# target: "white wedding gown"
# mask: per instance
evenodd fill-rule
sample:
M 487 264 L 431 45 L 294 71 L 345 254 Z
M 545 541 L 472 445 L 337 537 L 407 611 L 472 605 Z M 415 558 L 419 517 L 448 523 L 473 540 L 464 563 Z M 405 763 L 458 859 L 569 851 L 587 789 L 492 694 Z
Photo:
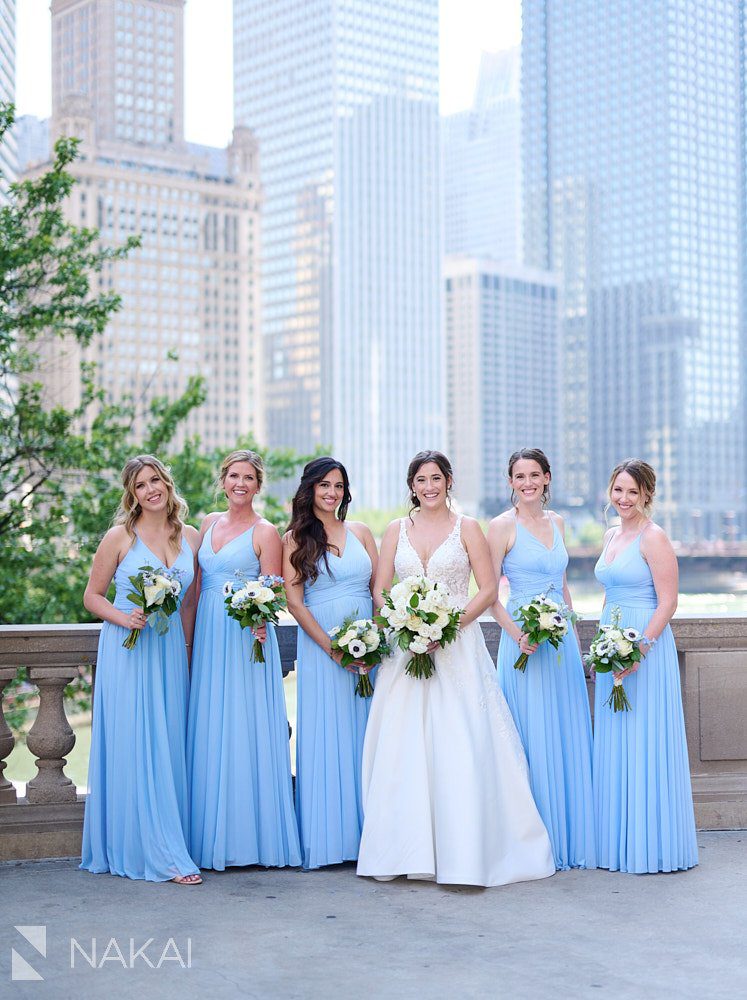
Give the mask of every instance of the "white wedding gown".
M 526 760 L 514 722 L 497 682 L 496 672 L 477 622 L 463 629 L 456 640 L 434 654 L 435 672 L 427 681 L 411 677 L 404 672 L 410 654 L 398 650 L 379 666 L 365 738 L 362 769 L 364 820 L 357 871 L 358 875 L 389 878 L 401 875 L 453 884 L 492 886 L 547 877 L 555 873 L 551 844 L 530 792 Z M 429 558 L 428 578 L 448 585 L 457 606 L 466 607 L 471 567 L 461 540 L 461 516 L 450 535 Z M 409 540 L 402 519 L 394 569 L 399 579 L 425 571 Z

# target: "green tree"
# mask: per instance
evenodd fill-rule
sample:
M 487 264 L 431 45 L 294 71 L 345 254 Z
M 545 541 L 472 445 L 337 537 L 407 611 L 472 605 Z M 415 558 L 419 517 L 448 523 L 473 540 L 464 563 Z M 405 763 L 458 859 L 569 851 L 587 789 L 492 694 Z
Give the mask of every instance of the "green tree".
M 205 386 L 202 378 L 192 378 L 179 399 L 156 398 L 150 402 L 148 426 L 143 440 L 133 441 L 131 430 L 136 409 L 131 398 L 109 404 L 97 382 L 94 365 L 81 365 L 81 401 L 74 409 L 45 405 L 43 385 L 39 379 L 39 348 L 44 337 L 66 338 L 84 347 L 104 331 L 108 319 L 122 306 L 119 295 L 95 290 L 95 275 L 105 267 L 136 249 L 140 239 L 132 238 L 118 249 L 100 245 L 97 230 L 76 227 L 65 218 L 64 205 L 75 181 L 68 168 L 77 155 L 77 139 L 58 140 L 50 169 L 39 177 L 11 186 L 7 204 L 0 206 L 0 414 L 4 423 L 0 443 L 0 563 L 3 567 L 3 586 L 0 590 L 0 623 L 90 621 L 81 600 L 95 547 L 110 524 L 121 494 L 119 472 L 129 456 L 144 452 L 156 454 L 171 465 L 176 480 L 189 503 L 193 523 L 216 505 L 214 484 L 222 453 L 206 451 L 195 436 L 175 450 L 174 441 L 190 413 L 205 401 Z M 287 450 L 264 452 L 269 480 L 278 481 L 292 476 L 304 459 Z M 281 527 L 288 515 L 276 497 L 265 493 L 265 515 Z M 0 105 L 0 143 L 14 120 L 12 107 Z M 257 448 L 254 440 L 246 439 L 235 446 Z M 171 355 L 166 362 L 176 364 L 179 358 Z

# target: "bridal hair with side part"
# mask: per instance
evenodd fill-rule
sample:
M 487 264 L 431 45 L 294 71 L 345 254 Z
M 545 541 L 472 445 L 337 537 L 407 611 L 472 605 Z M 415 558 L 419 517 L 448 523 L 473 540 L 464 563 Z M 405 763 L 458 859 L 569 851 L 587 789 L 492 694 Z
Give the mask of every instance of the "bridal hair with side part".
M 622 473 L 627 473 L 635 482 L 641 495 L 642 505 L 637 508 L 642 515 L 649 517 L 653 509 L 656 489 L 656 472 L 650 464 L 642 460 L 634 458 L 629 458 L 619 463 L 612 471 L 608 484 L 607 491 L 608 501 L 604 508 L 605 518 L 612 503 L 612 490 L 616 479 Z
M 242 462 L 247 462 L 253 466 L 256 474 L 258 486 L 258 492 L 260 492 L 263 484 L 265 471 L 262 456 L 253 451 L 246 449 L 237 449 L 225 456 L 222 460 L 218 478 L 215 484 L 215 498 L 219 499 L 224 490 L 225 480 L 231 465 Z
M 135 482 L 141 471 L 147 467 L 152 467 L 165 486 L 167 494 L 167 521 L 171 529 L 168 543 L 177 551 L 181 545 L 183 523 L 188 514 L 188 504 L 178 493 L 173 478 L 164 464 L 155 456 L 144 454 L 129 459 L 122 470 L 121 478 L 124 491 L 112 524 L 123 524 L 128 534 L 134 539 L 135 535 L 134 525 L 143 512 L 135 493 Z
M 431 462 L 437 465 L 447 482 L 447 503 L 450 503 L 450 495 L 454 480 L 453 471 L 450 461 L 442 452 L 434 450 L 425 450 L 416 454 L 409 464 L 406 479 L 409 495 L 410 508 L 407 515 L 412 521 L 412 513 L 420 508 L 420 504 L 413 487 L 416 475 L 422 466 Z
M 348 474 L 343 464 L 330 456 L 323 456 L 309 462 L 304 468 L 298 488 L 292 500 L 291 519 L 287 531 L 291 533 L 296 546 L 289 559 L 300 582 L 315 582 L 319 574 L 319 563 L 323 558 L 327 574 L 332 575 L 328 560 L 328 548 L 330 547 L 323 524 L 314 511 L 314 490 L 317 484 L 323 481 L 333 470 L 338 470 L 343 480 L 343 498 L 335 514 L 339 521 L 344 521 L 352 498 L 350 491 Z
M 549 475 L 552 481 L 552 476 L 550 464 L 548 458 L 542 450 L 538 448 L 523 448 L 516 451 L 510 456 L 508 464 L 508 478 L 511 479 L 513 473 L 513 469 L 516 463 L 521 460 L 528 460 L 536 462 L 540 467 L 543 473 Z M 541 500 L 543 508 L 547 505 L 550 499 L 550 493 L 549 484 L 545 484 Z M 512 487 L 511 491 L 510 502 L 514 508 L 518 507 L 518 499 L 515 492 Z

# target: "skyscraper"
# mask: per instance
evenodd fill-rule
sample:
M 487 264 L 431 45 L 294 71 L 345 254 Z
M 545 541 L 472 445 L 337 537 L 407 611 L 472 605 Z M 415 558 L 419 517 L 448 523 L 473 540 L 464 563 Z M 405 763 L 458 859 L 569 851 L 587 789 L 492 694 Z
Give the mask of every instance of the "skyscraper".
M 701 3 L 616 0 L 602 5 L 580 0 L 524 0 L 522 58 L 526 261 L 561 272 L 565 307 L 564 340 L 565 460 L 575 478 L 571 490 L 581 499 L 599 503 L 610 466 L 633 453 L 651 461 L 660 475 L 659 517 L 680 537 L 721 537 L 736 517 L 744 534 L 745 519 L 745 336 L 745 3 L 731 0 L 705 0 Z
M 15 103 L 15 38 L 16 0 L 0 0 L 0 103 Z M 3 188 L 16 178 L 17 169 L 15 136 L 12 131 L 7 132 L 0 148 L 0 200 L 3 196 Z
M 40 119 L 32 115 L 22 115 L 17 118 L 14 127 L 14 131 L 17 147 L 17 158 L 19 171 L 22 172 L 32 166 L 48 161 L 50 154 L 50 144 L 49 119 Z
M 183 137 L 183 0 L 52 0 L 53 137 L 64 133 L 82 139 L 81 157 L 72 168 L 78 180 L 68 205 L 72 221 L 100 229 L 102 241 L 118 246 L 131 234 L 141 234 L 143 247 L 104 271 L 100 286 L 121 293 L 124 306 L 85 354 L 97 363 L 99 378 L 111 401 L 130 396 L 136 403 L 135 435 L 143 434 L 150 401 L 155 397 L 177 398 L 192 374 L 206 377 L 207 400 L 185 421 L 184 434 L 198 434 L 208 447 L 230 446 L 250 430 L 262 436 L 256 277 L 260 194 L 257 144 L 249 129 L 235 129 L 232 143 L 224 151 L 188 144 Z M 75 346 L 51 342 L 45 347 L 43 375 L 50 397 L 74 406 L 79 393 L 78 366 L 81 354 Z
M 444 181 L 444 241 L 446 255 L 481 256 L 517 264 L 522 260 L 521 229 L 521 148 L 520 51 L 516 48 L 502 52 L 483 52 L 472 108 L 445 117 L 442 122 Z
M 440 291 L 441 248 L 438 91 L 438 1 L 422 0 L 234 0 L 234 84 L 236 121 L 254 129 L 262 149 L 261 174 L 264 195 L 262 290 L 268 437 L 271 443 L 306 449 L 322 444 L 330 447 L 349 467 L 358 502 L 383 507 L 403 501 L 405 464 L 416 450 L 442 444 L 444 409 Z
M 544 450 L 558 473 L 557 460 L 560 390 L 557 376 L 559 353 L 560 309 L 558 278 L 549 272 L 477 258 L 452 257 L 445 260 L 445 308 L 448 450 L 454 464 L 459 500 L 470 513 L 492 517 L 507 506 L 506 470 L 510 453 L 521 447 L 538 447 Z

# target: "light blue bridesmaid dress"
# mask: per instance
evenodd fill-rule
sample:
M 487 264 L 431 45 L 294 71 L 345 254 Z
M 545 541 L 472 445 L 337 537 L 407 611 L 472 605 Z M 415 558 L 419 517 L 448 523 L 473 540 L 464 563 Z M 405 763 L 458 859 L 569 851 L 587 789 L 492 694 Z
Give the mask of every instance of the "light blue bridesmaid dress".
M 238 569 L 249 579 L 256 579 L 261 569 L 253 545 L 254 526 L 214 551 L 210 524 L 197 555 L 202 572 L 193 648 L 187 739 L 187 758 L 190 792 L 190 852 L 201 867 L 222 870 L 229 866 L 261 865 L 271 867 L 301 864 L 291 779 L 287 717 L 282 677 L 282 668 L 274 625 L 269 625 L 264 646 L 265 664 L 255 662 L 252 656 L 253 634 L 227 615 L 222 588 Z
M 297 654 L 297 758 L 296 803 L 304 869 L 310 869 L 357 859 L 363 820 L 361 788 L 361 767 L 363 743 L 371 700 L 355 695 L 357 677 L 337 664 L 299 627 Z M 304 589 L 304 603 L 325 632 L 340 624 L 349 614 L 364 619 L 372 616 L 372 601 L 369 587 L 372 568 L 368 553 L 353 531 L 347 528 L 345 546 L 341 556 L 328 552 L 330 573 L 320 559 L 319 575 L 313 584 L 306 582 Z M 375 684 L 375 670 L 371 675 Z
M 583 667 L 575 634 L 570 630 L 557 651 L 548 643 L 543 643 L 529 658 L 523 674 L 512 666 L 520 654 L 519 645 L 504 631 L 501 636 L 498 655 L 499 682 L 513 716 L 528 759 L 531 787 L 538 810 L 550 836 L 556 869 L 596 868 L 592 779 L 592 742 L 589 703 Z M 563 578 L 569 560 L 560 531 L 553 522 L 553 543 L 550 550 L 516 519 L 516 542 L 504 558 L 503 570 L 510 583 L 509 613 L 515 617 L 518 608 L 543 592 L 559 603 L 563 601 Z
M 624 679 L 624 688 L 632 707 L 630 712 L 614 712 L 605 703 L 611 693 L 613 674 L 599 674 L 596 678 L 594 733 L 594 781 L 596 826 L 599 866 L 614 871 L 641 873 L 687 869 L 698 864 L 697 844 L 677 653 L 669 624 L 642 661 L 638 670 Z M 621 624 L 644 633 L 658 604 L 651 572 L 640 551 L 640 535 L 606 565 L 606 546 L 596 565 L 595 575 L 605 588 L 605 604 L 601 622 L 609 622 L 613 607 L 621 610 Z
M 180 613 L 171 615 L 167 634 L 160 636 L 146 625 L 132 651 L 122 647 L 129 630 L 105 621 L 102 626 L 97 658 L 89 771 L 89 791 L 85 808 L 81 868 L 96 873 L 107 872 L 136 879 L 162 881 L 199 872 L 187 849 L 188 799 L 185 747 L 188 687 L 188 666 Z M 125 597 L 132 588 L 128 578 L 146 564 L 160 569 L 161 563 L 137 536 L 134 544 L 116 570 L 114 606 L 129 613 L 134 607 Z M 193 579 L 193 555 L 185 539 L 173 568 L 181 570 L 182 599 Z

